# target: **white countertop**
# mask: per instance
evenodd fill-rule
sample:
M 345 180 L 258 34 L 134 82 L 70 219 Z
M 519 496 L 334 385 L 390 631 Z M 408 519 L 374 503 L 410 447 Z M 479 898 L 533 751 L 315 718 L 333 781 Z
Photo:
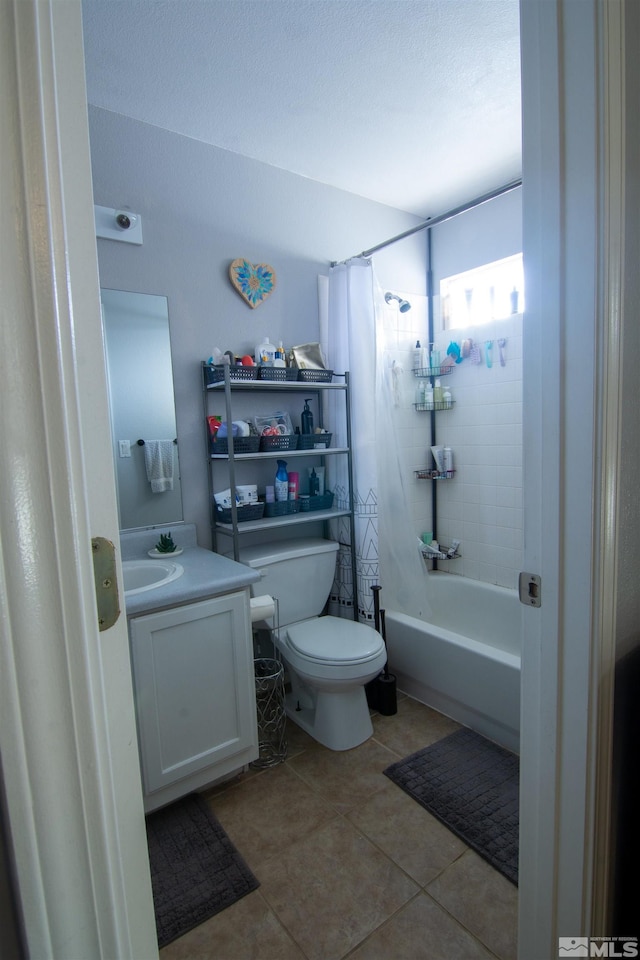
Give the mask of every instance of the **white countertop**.
M 185 524 L 170 527 L 123 533 L 120 539 L 122 560 L 149 559 L 148 551 L 154 548 L 162 532 L 171 532 L 176 545 L 184 551 L 173 559 L 184 568 L 183 576 L 162 586 L 133 595 L 127 598 L 121 597 L 121 603 L 128 616 L 138 615 L 240 590 L 259 580 L 259 572 L 247 566 L 196 545 L 195 525 Z M 168 554 L 165 559 L 172 560 L 172 555 Z

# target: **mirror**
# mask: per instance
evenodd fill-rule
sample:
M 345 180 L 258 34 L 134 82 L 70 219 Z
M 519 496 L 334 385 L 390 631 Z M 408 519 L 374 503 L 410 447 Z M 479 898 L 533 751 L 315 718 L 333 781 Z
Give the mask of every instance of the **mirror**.
M 146 461 L 153 449 L 146 441 L 177 440 L 167 298 L 160 296 L 102 289 L 101 296 L 111 417 L 113 450 L 117 487 L 120 530 L 181 522 L 183 518 L 178 449 L 177 442 L 162 451 L 167 455 L 162 465 L 150 464 L 154 490 L 148 475 Z

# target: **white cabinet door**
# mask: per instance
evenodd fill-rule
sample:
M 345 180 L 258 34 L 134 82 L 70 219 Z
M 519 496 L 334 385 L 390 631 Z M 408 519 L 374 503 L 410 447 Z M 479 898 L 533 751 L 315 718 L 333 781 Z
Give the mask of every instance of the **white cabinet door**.
M 130 621 L 130 631 L 138 730 L 146 809 L 151 809 L 240 768 L 258 755 L 252 648 L 248 594 L 244 591 L 134 618 Z

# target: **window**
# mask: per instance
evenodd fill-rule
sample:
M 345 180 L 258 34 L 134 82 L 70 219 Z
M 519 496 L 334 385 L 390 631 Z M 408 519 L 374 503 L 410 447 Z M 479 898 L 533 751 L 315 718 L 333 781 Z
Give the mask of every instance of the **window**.
M 440 280 L 440 298 L 443 329 L 482 325 L 524 310 L 524 288 L 523 255 L 519 254 Z

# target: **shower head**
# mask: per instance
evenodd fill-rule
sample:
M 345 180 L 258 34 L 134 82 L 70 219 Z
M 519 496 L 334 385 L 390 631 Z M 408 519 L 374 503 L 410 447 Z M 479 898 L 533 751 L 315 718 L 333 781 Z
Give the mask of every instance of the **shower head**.
M 404 300 L 397 295 L 390 292 L 386 292 L 385 295 L 385 300 L 387 304 L 390 304 L 392 300 L 398 301 L 399 307 L 399 312 L 404 313 L 411 309 L 411 305 L 409 301 Z

